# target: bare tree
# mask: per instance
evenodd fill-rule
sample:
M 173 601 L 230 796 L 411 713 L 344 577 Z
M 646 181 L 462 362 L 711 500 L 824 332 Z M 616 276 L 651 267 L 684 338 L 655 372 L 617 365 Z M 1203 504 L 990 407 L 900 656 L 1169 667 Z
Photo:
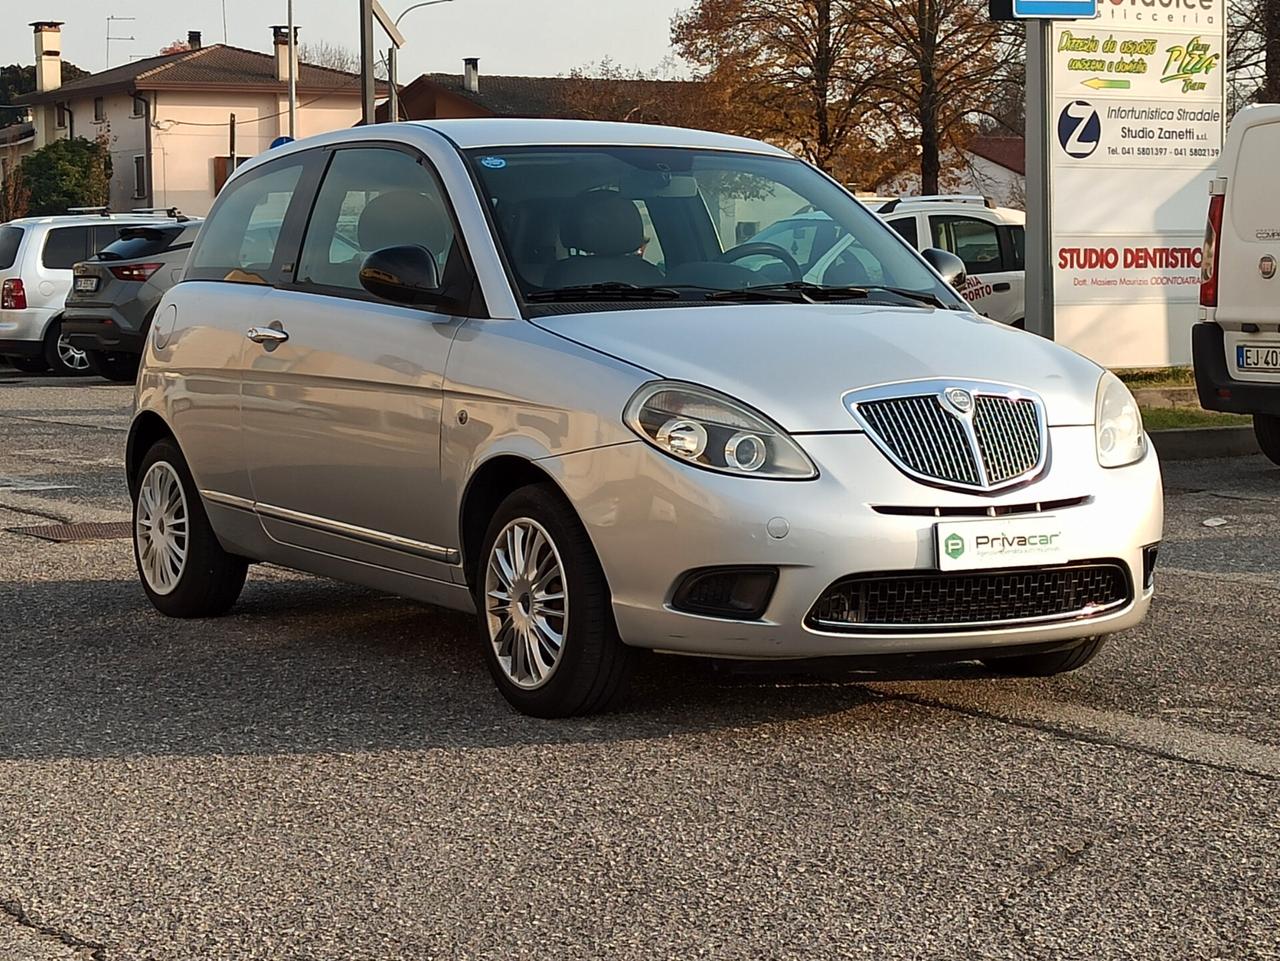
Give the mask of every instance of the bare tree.
M 352 73 L 360 71 L 360 59 L 357 52 L 344 46 L 326 41 L 303 42 L 298 45 L 298 56 L 300 61 L 312 65 Z

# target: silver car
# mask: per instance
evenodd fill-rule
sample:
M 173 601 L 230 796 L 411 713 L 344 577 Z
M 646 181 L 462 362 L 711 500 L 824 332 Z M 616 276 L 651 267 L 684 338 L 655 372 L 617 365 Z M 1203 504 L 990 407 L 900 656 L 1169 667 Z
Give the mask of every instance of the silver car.
M 484 119 L 386 125 L 342 131 L 272 150 L 241 168 L 222 192 L 195 242 L 184 277 L 159 304 L 144 355 L 127 453 L 140 581 L 157 609 L 176 617 L 216 616 L 233 607 L 251 562 L 271 562 L 477 614 L 484 656 L 500 691 L 519 710 L 546 717 L 603 710 L 620 696 L 638 649 L 748 659 L 918 655 L 983 662 L 997 673 L 1044 675 L 1077 668 L 1094 656 L 1106 635 L 1138 624 L 1149 608 L 1163 511 L 1159 469 L 1131 393 L 1112 375 L 1069 350 L 975 315 L 953 289 L 964 273 L 948 253 L 916 252 L 826 175 L 769 144 L 690 130 L 580 122 Z M 815 210 L 852 239 L 819 277 L 802 277 L 803 250 L 750 240 L 773 223 Z

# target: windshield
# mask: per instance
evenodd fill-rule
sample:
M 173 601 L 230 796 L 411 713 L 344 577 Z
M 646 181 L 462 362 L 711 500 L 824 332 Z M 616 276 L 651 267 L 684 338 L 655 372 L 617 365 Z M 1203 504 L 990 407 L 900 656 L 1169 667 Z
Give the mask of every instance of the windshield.
M 531 303 L 588 300 L 675 300 L 713 303 L 737 299 L 806 301 L 857 299 L 904 305 L 967 309 L 901 239 L 833 182 L 799 160 L 722 151 L 656 147 L 546 146 L 477 149 L 468 152 L 520 291 Z

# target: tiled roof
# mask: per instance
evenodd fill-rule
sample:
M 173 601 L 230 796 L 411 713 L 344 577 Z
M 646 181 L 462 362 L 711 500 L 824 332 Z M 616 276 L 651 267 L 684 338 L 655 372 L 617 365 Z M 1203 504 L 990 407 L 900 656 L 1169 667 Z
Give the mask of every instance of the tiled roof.
M 403 88 L 401 98 L 405 112 L 413 119 L 427 119 L 415 113 L 414 102 L 420 96 L 429 97 L 428 84 L 469 100 L 495 116 L 552 119 L 581 119 L 595 105 L 596 112 L 606 105 L 600 102 L 600 90 L 611 91 L 606 107 L 609 113 L 625 113 L 630 110 L 638 110 L 648 114 L 659 114 L 701 86 L 694 81 L 679 81 L 483 75 L 479 77 L 478 92 L 466 91 L 463 75 L 432 73 L 423 75 Z M 630 119 L 624 116 L 590 117 L 590 119 Z
M 990 136 L 985 135 L 975 137 L 968 145 L 968 149 L 971 153 L 1019 174 L 1025 175 L 1025 141 L 1024 137 L 1004 136 Z
M 29 94 L 17 99 L 18 103 L 35 104 L 66 99 L 70 94 L 88 95 L 103 90 L 122 88 L 133 90 L 186 88 L 231 88 L 238 87 L 280 89 L 286 84 L 276 79 L 275 55 L 221 44 L 147 58 L 84 77 L 42 94 Z M 360 93 L 360 75 L 300 62 L 297 85 L 299 90 L 310 92 L 322 91 Z

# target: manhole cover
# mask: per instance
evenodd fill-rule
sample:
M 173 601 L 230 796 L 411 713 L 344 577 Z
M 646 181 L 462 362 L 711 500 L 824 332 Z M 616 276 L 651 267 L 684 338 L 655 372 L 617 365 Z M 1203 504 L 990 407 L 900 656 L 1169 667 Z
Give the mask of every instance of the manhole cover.
M 86 523 L 57 524 L 26 527 L 8 528 L 9 532 L 60 543 L 104 539 L 114 539 L 131 537 L 132 522 Z

